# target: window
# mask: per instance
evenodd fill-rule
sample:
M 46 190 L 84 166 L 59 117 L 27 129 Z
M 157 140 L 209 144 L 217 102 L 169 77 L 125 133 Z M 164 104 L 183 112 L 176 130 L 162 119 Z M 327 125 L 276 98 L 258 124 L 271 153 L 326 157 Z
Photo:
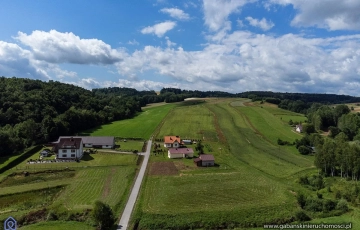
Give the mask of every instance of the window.
M 75 156 L 75 154 L 71 154 L 71 157 L 74 158 Z
M 62 154 L 62 157 L 67 157 L 67 154 Z
M 62 153 L 67 153 L 67 150 L 62 150 Z
M 75 149 L 72 149 L 71 152 L 74 153 L 75 151 Z

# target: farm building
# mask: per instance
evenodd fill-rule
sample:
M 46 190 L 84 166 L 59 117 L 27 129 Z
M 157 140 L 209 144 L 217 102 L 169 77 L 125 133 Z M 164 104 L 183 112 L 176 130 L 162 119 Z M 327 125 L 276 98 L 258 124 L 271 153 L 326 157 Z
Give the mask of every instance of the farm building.
M 295 128 L 296 132 L 302 133 L 303 129 L 302 125 L 300 124 L 295 126 L 297 127 Z
M 164 139 L 164 147 L 169 148 L 176 148 L 180 147 L 181 141 L 181 140 L 179 136 L 165 136 Z
M 192 141 L 190 140 L 182 140 L 183 144 L 186 145 L 191 145 L 192 143 Z
M 65 158 L 66 159 L 70 159 L 68 158 L 75 159 L 80 159 L 83 155 L 83 143 L 82 138 L 75 137 L 77 138 L 72 137 L 66 138 L 68 137 L 61 137 L 63 138 L 59 138 L 59 141 L 54 147 L 57 154 L 57 159 Z
M 178 158 L 193 157 L 194 153 L 193 149 L 191 148 L 170 148 L 168 151 L 168 157 L 172 159 L 174 158 Z
M 81 138 L 83 143 L 83 147 L 92 148 L 99 148 L 106 149 L 106 148 L 110 149 L 115 147 L 115 138 L 113 137 L 107 136 L 109 137 L 103 136 L 76 136 L 76 138 Z M 61 136 L 57 142 L 54 142 L 54 144 L 59 143 L 59 140 L 62 138 L 69 138 L 69 136 Z
M 215 162 L 214 162 L 215 160 L 213 155 L 209 154 L 201 154 L 199 157 L 199 158 L 194 159 L 194 163 L 198 166 L 214 166 Z

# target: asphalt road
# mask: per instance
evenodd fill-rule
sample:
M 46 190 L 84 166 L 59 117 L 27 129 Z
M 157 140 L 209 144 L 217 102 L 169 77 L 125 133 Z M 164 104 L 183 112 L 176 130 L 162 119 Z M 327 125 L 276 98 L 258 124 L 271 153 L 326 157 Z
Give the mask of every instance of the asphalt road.
M 146 169 L 150 155 L 150 152 L 152 144 L 152 140 L 150 139 L 147 144 L 147 148 L 145 153 L 140 155 L 144 155 L 144 158 L 139 172 L 129 198 L 122 215 L 119 222 L 117 230 L 118 229 L 126 230 L 136 201 L 141 185 Z

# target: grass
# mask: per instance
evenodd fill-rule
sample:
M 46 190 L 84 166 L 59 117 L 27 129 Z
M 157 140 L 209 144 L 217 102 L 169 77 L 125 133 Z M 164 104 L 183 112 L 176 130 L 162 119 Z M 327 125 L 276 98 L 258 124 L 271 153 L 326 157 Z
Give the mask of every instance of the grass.
M 31 159 L 38 159 L 38 153 L 34 154 L 35 155 L 29 157 L 24 161 L 12 170 L 21 170 L 34 171 L 39 170 L 54 169 L 75 168 L 80 168 L 94 166 L 104 166 L 121 165 L 125 166 L 127 165 L 131 165 L 135 164 L 137 160 L 137 156 L 131 154 L 109 153 L 102 152 L 99 149 L 98 152 L 94 154 L 85 154 L 78 164 L 78 162 L 67 162 L 47 163 L 27 164 L 27 161 Z
M 126 138 L 138 138 L 149 139 L 151 135 L 162 120 L 168 113 L 171 109 L 178 105 L 176 104 L 167 104 L 162 106 L 154 107 L 147 109 L 140 113 L 135 117 L 131 119 L 122 120 L 113 122 L 110 124 L 103 125 L 97 128 L 86 131 L 82 133 L 83 135 L 100 136 L 112 136 Z
M 144 144 L 144 141 L 134 140 L 126 140 L 126 142 L 125 143 L 124 139 L 119 139 L 117 140 L 116 141 L 116 145 L 121 145 L 119 146 L 121 147 L 116 150 L 125 151 L 138 150 L 140 153 Z
M 113 208 L 118 205 L 119 202 L 126 202 L 122 199 L 127 189 L 128 189 L 134 175 L 135 171 L 134 167 L 101 167 L 97 168 L 92 168 L 81 170 L 79 171 L 74 179 L 57 200 L 54 202 L 54 206 L 60 205 L 65 207 L 69 210 L 81 210 L 92 207 L 96 200 L 100 200 L 107 203 Z
M 74 177 L 75 173 L 75 171 L 66 171 L 60 170 L 62 171 L 53 171 L 49 172 L 49 171 L 37 173 L 31 173 L 27 176 L 26 176 L 22 173 L 16 173 L 12 175 L 9 175 L 7 178 L 0 182 L 0 188 L 4 187 L 17 185 L 22 184 L 35 183 L 40 182 L 57 180 L 66 179 Z
M 19 228 L 19 230 L 50 230 L 48 229 L 55 230 L 61 230 L 65 229 L 78 230 L 94 230 L 94 227 L 88 225 L 88 224 L 80 222 L 70 221 L 48 221 L 50 222 L 45 222 L 29 225 Z
M 305 170 L 312 170 L 313 165 L 312 160 L 286 148 L 280 148 L 274 143 L 279 135 L 286 140 L 293 141 L 297 135 L 277 117 L 268 111 L 260 108 L 242 106 L 242 101 L 238 100 L 230 105 L 231 100 L 226 100 L 211 100 L 207 103 L 173 109 L 164 122 L 157 137 L 161 138 L 165 135 L 179 135 L 183 138 L 202 139 L 205 146 L 205 153 L 213 154 L 218 167 L 204 168 L 195 167 L 192 159 L 169 159 L 161 155 L 151 157 L 149 162 L 160 162 L 164 161 L 173 162 L 180 172 L 176 175 L 170 176 L 158 176 L 148 175 L 135 216 L 134 221 L 138 223 L 140 228 L 180 228 L 184 226 L 190 226 L 194 228 L 224 228 L 260 226 L 265 223 L 284 222 L 289 222 L 298 208 L 293 191 L 301 188 L 288 178 Z M 212 135 L 203 135 L 210 132 Z
M 191 139 L 212 140 L 216 140 L 216 133 L 215 129 L 213 125 L 213 114 L 209 110 L 204 107 L 204 103 L 191 106 L 180 106 L 172 110 L 168 115 L 157 136 L 160 139 L 167 135 L 179 135 L 183 139 Z

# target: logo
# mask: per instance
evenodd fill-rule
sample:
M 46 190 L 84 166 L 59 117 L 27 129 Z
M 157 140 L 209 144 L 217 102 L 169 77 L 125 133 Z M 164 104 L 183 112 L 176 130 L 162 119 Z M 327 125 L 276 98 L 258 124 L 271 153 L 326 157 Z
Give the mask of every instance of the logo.
M 4 223 L 4 230 L 16 230 L 17 228 L 17 221 L 12 217 L 10 217 L 6 219 Z

